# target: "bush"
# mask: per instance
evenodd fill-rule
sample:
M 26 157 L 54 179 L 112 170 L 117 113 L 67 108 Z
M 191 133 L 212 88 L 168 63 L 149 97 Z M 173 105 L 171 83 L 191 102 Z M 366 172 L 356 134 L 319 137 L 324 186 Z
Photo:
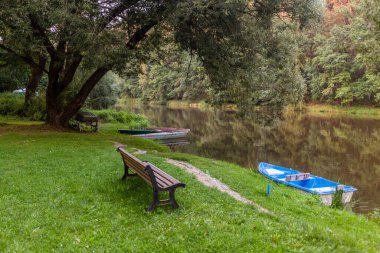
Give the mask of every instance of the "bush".
M 47 116 L 46 108 L 45 97 L 43 96 L 38 96 L 34 98 L 31 104 L 26 107 L 24 107 L 24 116 L 28 117 L 30 120 L 37 121 L 45 121 Z
M 24 100 L 23 96 L 19 94 L 7 93 L 3 93 L 1 94 L 0 95 L 0 114 L 3 115 L 21 116 L 23 114 L 23 110 Z
M 380 209 L 376 209 L 371 213 L 370 213 L 368 217 L 369 217 L 369 219 L 380 225 Z
M 122 111 L 106 110 L 91 110 L 91 112 L 95 114 L 100 118 L 102 122 L 109 123 L 121 123 L 129 125 L 130 128 L 143 128 L 148 126 L 149 125 L 149 121 L 144 117 L 140 115 L 129 112 Z
M 38 121 L 44 121 L 46 118 L 46 109 L 44 97 L 39 96 L 33 99 L 32 103 L 26 107 L 24 104 L 24 96 L 20 94 L 8 93 L 0 93 L 0 114 L 3 115 L 15 116 L 22 117 L 26 117 L 31 120 Z

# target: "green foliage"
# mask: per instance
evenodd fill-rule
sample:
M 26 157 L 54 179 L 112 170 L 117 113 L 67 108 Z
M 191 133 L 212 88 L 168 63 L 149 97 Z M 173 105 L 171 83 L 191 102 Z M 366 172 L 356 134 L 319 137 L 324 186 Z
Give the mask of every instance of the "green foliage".
M 23 114 L 28 118 L 31 120 L 36 121 L 45 121 L 46 119 L 46 108 L 45 97 L 43 96 L 36 96 L 31 102 L 30 104 L 26 105 L 24 105 Z
M 91 92 L 88 98 L 87 98 L 85 106 L 96 110 L 103 109 L 107 109 L 114 105 L 117 101 L 118 95 L 123 84 L 124 80 L 119 77 L 115 74 L 110 72 L 103 77 Z
M 240 109 L 244 110 L 248 105 L 265 104 L 279 105 L 298 102 L 302 99 L 304 86 L 295 60 L 297 55 L 295 51 L 297 38 L 294 34 L 298 27 L 304 25 L 306 20 L 317 13 L 316 3 L 312 1 L 263 1 L 259 3 L 249 2 L 244 8 L 250 15 L 241 15 L 237 21 L 234 15 L 241 1 L 230 1 L 227 5 L 216 4 L 215 8 L 208 8 L 207 3 L 196 5 L 197 12 L 188 11 L 176 24 L 180 33 L 176 35 L 177 41 L 181 41 L 181 45 L 191 52 L 195 52 L 204 66 L 210 81 L 210 92 L 212 102 L 218 104 L 228 102 L 234 102 L 238 104 Z M 277 14 L 282 11 L 287 12 L 293 19 L 277 17 Z M 221 18 L 216 22 L 208 17 L 220 14 Z M 215 30 L 222 21 L 224 25 L 223 29 Z M 196 13 L 207 13 L 204 16 Z M 295 20 L 301 21 L 299 23 L 293 22 Z M 201 49 L 196 47 L 202 45 Z
M 176 43 L 175 47 L 197 56 L 196 60 L 204 67 L 192 66 L 189 77 L 183 75 L 184 64 L 177 66 L 168 64 L 165 68 L 152 68 L 152 83 L 156 92 L 147 96 L 164 100 L 173 97 L 194 97 L 198 91 L 204 88 L 198 81 L 212 83 L 212 91 L 226 93 L 236 99 L 250 85 L 259 85 L 250 81 L 253 62 L 263 63 L 256 65 L 272 70 L 287 69 L 275 77 L 274 87 L 281 78 L 287 84 L 292 77 L 298 75 L 291 62 L 275 63 L 283 57 L 275 57 L 283 47 L 277 47 L 276 35 L 271 38 L 272 28 L 279 13 L 287 13 L 286 22 L 303 26 L 315 13 L 314 0 L 263 0 L 259 2 L 243 0 L 236 1 L 224 0 L 158 1 L 154 0 L 134 1 L 107 0 L 103 1 L 53 1 L 37 0 L 33 1 L 0 1 L 0 24 L 1 48 L 34 67 L 39 58 L 48 60 L 44 70 L 48 74 L 47 101 L 48 119 L 51 124 L 65 126 L 70 118 L 83 106 L 88 95 L 104 74 L 111 70 L 121 74 L 129 74 L 137 69 L 142 62 L 150 64 L 152 52 L 169 43 Z M 90 103 L 96 103 L 97 108 L 104 107 L 111 102 L 103 98 L 100 103 L 95 97 Z M 184 86 L 193 86 L 197 86 L 186 91 Z M 269 62 L 261 61 L 261 57 L 265 58 L 270 58 Z M 77 72 L 82 70 L 84 79 L 77 78 L 82 74 Z M 284 91 L 284 87 L 279 87 L 280 93 Z M 94 96 L 98 98 L 95 94 L 101 91 L 94 91 Z M 249 95 L 247 101 L 253 100 Z
M 192 56 L 187 53 L 181 52 L 175 45 L 170 45 L 161 50 L 166 52 L 165 57 L 161 58 L 159 57 L 162 53 L 159 55 L 152 55 L 152 61 L 148 64 L 142 64 L 140 67 L 140 73 L 138 77 L 139 78 L 131 79 L 126 88 L 126 94 L 132 97 L 139 97 L 146 101 L 156 101 L 165 102 L 169 100 L 176 99 L 200 100 L 201 99 L 207 97 L 207 89 L 210 84 L 204 69 L 195 55 Z
M 91 112 L 92 112 L 98 116 L 103 122 L 110 123 L 122 123 L 126 124 L 130 126 L 130 128 L 143 128 L 148 126 L 149 125 L 149 121 L 144 117 L 133 113 L 124 111 L 106 110 L 91 110 Z
M 0 114 L 3 115 L 10 115 L 17 116 L 15 115 L 21 116 L 23 112 L 23 105 L 24 103 L 23 96 L 19 94 L 7 93 L 1 93 L 0 96 Z
M 344 208 L 344 204 L 342 202 L 343 190 L 337 190 L 335 194 L 333 195 L 331 207 L 337 209 L 342 209 Z
M 281 106 L 285 104 L 295 104 L 302 101 L 305 91 L 305 85 L 299 69 L 297 56 L 299 52 L 297 41 L 300 37 L 296 34 L 297 28 L 290 23 L 275 19 L 273 23 L 273 28 L 268 31 L 255 22 L 247 20 L 248 26 L 243 28 L 248 37 L 244 42 L 248 48 L 255 48 L 247 58 L 246 66 L 235 70 L 233 79 L 215 77 L 205 68 L 200 65 L 203 59 L 186 53 L 181 53 L 174 45 L 168 46 L 163 50 L 167 54 L 151 56 L 157 61 L 141 65 L 139 76 L 132 79 L 127 87 L 127 95 L 134 97 L 139 97 L 145 100 L 165 101 L 173 99 L 182 99 L 195 100 L 206 99 L 215 104 L 220 104 L 228 102 L 236 103 L 241 111 L 247 110 L 250 105 L 260 105 L 260 104 Z
M 370 220 L 374 220 L 373 221 L 378 223 L 380 226 L 380 210 L 376 210 L 371 213 L 369 215 Z
M 259 29 L 252 24 L 247 31 L 251 36 L 250 43 L 256 44 L 257 48 L 255 55 L 251 60 L 250 75 L 241 75 L 241 77 L 235 85 L 231 93 L 240 107 L 243 108 L 247 105 L 263 105 L 282 106 L 288 104 L 296 104 L 302 101 L 305 91 L 304 81 L 299 70 L 297 56 L 299 52 L 298 45 L 299 36 L 297 34 L 297 28 L 290 23 L 284 22 L 279 19 L 274 19 L 271 32 Z M 260 41 L 255 41 L 255 37 L 265 37 Z
M 0 92 L 9 92 L 21 88 L 25 87 L 28 80 L 29 71 L 26 65 L 24 64 L 18 59 L 0 49 Z
M 341 13 L 347 18 L 348 22 L 343 24 L 335 24 L 329 33 L 322 32 L 311 38 L 314 42 L 314 52 L 306 65 L 306 75 L 310 76 L 309 85 L 312 98 L 315 100 L 331 102 L 338 102 L 341 104 L 380 104 L 380 70 L 378 67 L 380 64 L 380 38 L 372 35 L 380 33 L 379 25 L 377 27 L 375 17 L 370 18 L 373 14 L 371 1 L 363 1 L 357 5 L 353 5 L 354 11 Z M 375 6 L 374 11 L 379 8 Z
M 0 93 L 0 115 L 6 115 L 13 116 L 26 117 L 31 120 L 37 121 L 46 120 L 46 114 L 45 101 L 44 97 L 40 96 L 35 97 L 29 105 L 27 106 L 24 105 L 24 95 L 11 93 Z

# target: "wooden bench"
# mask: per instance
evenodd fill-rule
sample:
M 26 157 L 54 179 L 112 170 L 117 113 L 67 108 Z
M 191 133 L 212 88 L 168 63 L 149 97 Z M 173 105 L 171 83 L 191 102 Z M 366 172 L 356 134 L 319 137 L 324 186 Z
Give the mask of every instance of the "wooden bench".
M 84 131 L 86 126 L 90 126 L 91 130 L 97 132 L 99 128 L 99 118 L 94 114 L 90 112 L 80 111 L 75 116 L 74 121 L 75 119 L 75 124 L 78 130 L 80 131 Z M 81 124 L 85 124 L 85 126 L 84 126 Z
M 123 160 L 124 166 L 124 175 L 121 180 L 125 180 L 128 177 L 134 176 L 138 176 L 140 177 L 153 188 L 153 200 L 147 210 L 152 212 L 156 206 L 169 205 L 171 204 L 174 208 L 178 208 L 178 204 L 175 199 L 175 191 L 177 187 L 185 187 L 185 183 L 182 183 L 165 172 L 161 170 L 152 164 L 148 162 L 144 162 L 140 160 L 122 148 L 120 146 L 117 150 L 121 155 Z M 165 200 L 159 200 L 159 192 L 169 192 L 169 199 Z M 135 173 L 131 174 L 129 171 L 129 169 Z

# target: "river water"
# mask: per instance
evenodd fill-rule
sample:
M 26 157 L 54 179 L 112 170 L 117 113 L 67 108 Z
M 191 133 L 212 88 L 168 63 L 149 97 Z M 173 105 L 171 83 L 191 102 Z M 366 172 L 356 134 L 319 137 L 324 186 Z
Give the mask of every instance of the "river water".
M 248 119 L 243 119 L 232 112 L 217 110 L 181 109 L 171 109 L 163 106 L 149 107 L 132 105 L 126 109 L 145 115 L 154 126 L 187 128 L 192 129 L 188 136 L 190 144 L 174 148 L 178 151 L 231 162 L 256 170 L 258 163 L 262 161 L 296 169 L 303 172 L 308 172 L 322 177 L 358 188 L 354 195 L 353 203 L 355 212 L 368 213 L 380 207 L 380 120 L 372 119 L 360 119 L 338 116 L 331 117 L 300 114 L 292 114 L 281 118 L 272 114 L 262 113 L 257 113 Z

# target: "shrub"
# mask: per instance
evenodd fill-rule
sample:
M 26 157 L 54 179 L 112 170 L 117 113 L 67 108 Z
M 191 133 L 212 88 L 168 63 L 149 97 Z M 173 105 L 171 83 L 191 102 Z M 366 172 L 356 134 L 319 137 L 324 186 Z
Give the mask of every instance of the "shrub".
M 0 114 L 3 115 L 21 116 L 23 113 L 23 108 L 24 100 L 23 96 L 19 94 L 7 93 L 3 93 L 1 94 L 0 95 Z
M 370 213 L 368 217 L 369 217 L 369 219 L 380 225 L 380 209 L 376 209 L 371 213 Z
M 38 121 L 42 121 L 46 119 L 46 110 L 44 97 L 39 96 L 35 97 L 30 105 L 24 107 L 24 96 L 20 94 L 8 93 L 0 93 L 0 114 L 3 115 L 26 117 L 31 120 Z
M 24 108 L 23 114 L 31 120 L 36 121 L 45 121 L 47 116 L 46 108 L 45 97 L 43 96 L 38 96 L 34 98 L 31 104 Z
M 130 128 L 143 128 L 148 126 L 149 125 L 149 121 L 144 117 L 140 115 L 129 112 L 124 111 L 104 110 L 90 110 L 100 118 L 102 122 L 111 123 L 121 123 L 129 125 Z

